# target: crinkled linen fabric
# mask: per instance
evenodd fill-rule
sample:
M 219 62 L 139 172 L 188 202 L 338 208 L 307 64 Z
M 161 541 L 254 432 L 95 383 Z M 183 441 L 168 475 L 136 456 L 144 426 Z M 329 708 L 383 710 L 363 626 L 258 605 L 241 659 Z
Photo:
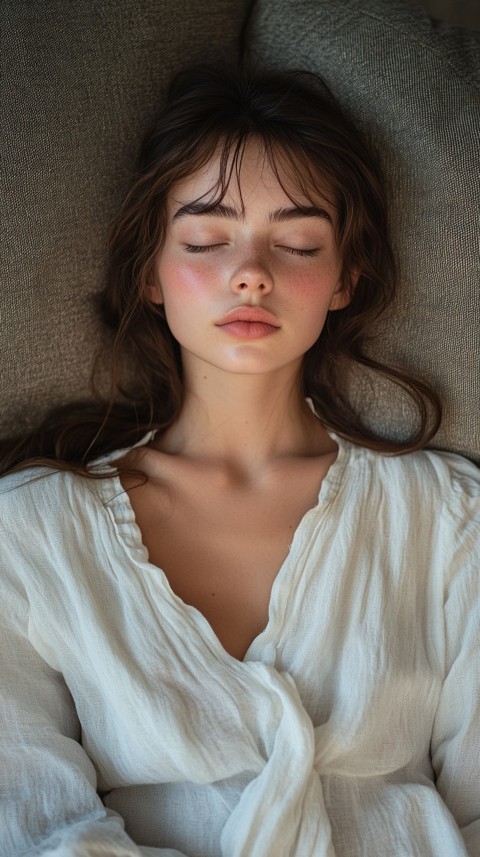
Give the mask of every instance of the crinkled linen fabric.
M 458 455 L 423 451 L 395 458 L 359 448 L 332 434 L 339 446 L 338 456 L 320 487 L 318 504 L 303 517 L 272 589 L 268 624 L 239 662 L 227 654 L 204 617 L 174 594 L 163 571 L 149 563 L 129 500 L 116 477 L 99 482 L 65 473 L 28 471 L 0 483 L 0 512 L 2 523 L 1 711 L 2 715 L 0 849 L 2 857 L 43 854 L 49 857 L 133 857 L 139 855 L 206 857 L 408 857 L 477 857 L 480 853 L 480 590 L 477 558 L 480 481 L 478 468 Z

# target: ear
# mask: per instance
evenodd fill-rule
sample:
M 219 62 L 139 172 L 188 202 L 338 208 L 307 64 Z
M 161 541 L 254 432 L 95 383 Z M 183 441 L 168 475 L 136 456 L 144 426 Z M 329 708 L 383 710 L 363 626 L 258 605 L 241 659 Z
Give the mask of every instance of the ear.
M 150 301 L 155 304 L 163 304 L 163 296 L 161 288 L 159 284 L 152 283 L 148 283 L 145 290 L 145 297 Z
M 361 273 L 359 269 L 353 268 L 347 280 L 340 280 L 330 302 L 329 310 L 337 310 L 345 308 L 351 301 Z

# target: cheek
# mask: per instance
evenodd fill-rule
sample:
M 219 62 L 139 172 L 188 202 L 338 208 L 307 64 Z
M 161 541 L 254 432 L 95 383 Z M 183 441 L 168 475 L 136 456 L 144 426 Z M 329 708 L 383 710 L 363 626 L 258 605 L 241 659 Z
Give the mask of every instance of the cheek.
M 315 310 L 318 306 L 319 302 L 319 294 L 318 283 L 313 282 L 303 279 L 295 284 L 295 295 L 298 305 L 302 310 L 310 312 Z
M 175 302 L 177 298 L 183 301 L 188 298 L 192 300 L 206 293 L 215 281 L 215 269 L 213 264 L 203 259 L 200 265 L 197 260 L 172 259 L 162 261 L 158 270 L 165 305 Z
M 312 320 L 324 317 L 327 311 L 338 281 L 339 273 L 337 269 L 333 267 L 322 271 L 305 272 L 298 275 L 295 279 L 295 289 L 294 287 L 295 299 L 299 310 L 312 316 Z

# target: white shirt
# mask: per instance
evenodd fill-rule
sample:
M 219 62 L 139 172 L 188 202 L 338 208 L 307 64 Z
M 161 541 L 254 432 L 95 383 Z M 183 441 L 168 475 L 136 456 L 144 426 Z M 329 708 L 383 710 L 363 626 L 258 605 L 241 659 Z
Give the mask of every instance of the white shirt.
M 317 506 L 304 515 L 273 585 L 268 623 L 240 663 L 225 651 L 205 618 L 173 593 L 163 572 L 150 563 L 127 495 L 116 477 L 96 481 L 61 472 L 31 470 L 0 481 L 2 536 L 0 843 L 1 857 L 44 855 L 51 857 L 128 857 L 135 855 L 213 857 L 480 857 L 480 578 L 478 563 L 479 470 L 457 454 L 427 452 L 391 457 L 357 447 L 332 434 L 340 453 L 322 483 Z

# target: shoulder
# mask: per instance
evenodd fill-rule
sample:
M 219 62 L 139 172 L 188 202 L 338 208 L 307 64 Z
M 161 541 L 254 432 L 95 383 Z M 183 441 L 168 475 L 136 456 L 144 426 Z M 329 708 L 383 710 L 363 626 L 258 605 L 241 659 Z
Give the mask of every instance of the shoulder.
M 344 442 L 343 460 L 346 464 L 342 470 L 340 499 L 352 501 L 364 520 L 380 523 L 390 531 L 392 527 L 402 533 L 423 531 L 433 536 L 434 532 L 477 528 L 480 515 L 480 470 L 473 462 L 459 454 L 433 450 L 422 450 L 402 455 L 386 454 Z
M 385 454 L 359 447 L 356 452 L 357 457 L 364 465 L 363 469 L 365 477 L 382 483 L 383 489 L 393 496 L 400 498 L 403 494 L 411 496 L 416 493 L 443 501 L 452 507 L 469 499 L 478 501 L 480 497 L 480 468 L 470 460 L 456 453 L 432 450 L 423 450 L 403 455 L 393 455 Z
M 86 531 L 90 532 L 92 522 L 99 519 L 103 503 L 102 490 L 99 481 L 70 472 L 38 465 L 4 477 L 0 481 L 0 523 L 4 557 L 38 557 L 39 562 L 42 556 L 53 556 L 62 544 L 72 543 L 76 534 L 80 540 Z
M 472 504 L 477 506 L 480 501 L 480 469 L 470 460 L 458 454 L 431 450 L 424 450 L 402 456 L 390 458 L 390 464 L 385 467 L 396 473 L 405 490 L 418 493 L 419 497 L 425 497 L 442 506 L 451 514 L 464 514 L 461 512 Z
M 430 545 L 430 552 L 440 550 L 444 559 L 454 551 L 466 552 L 471 558 L 480 548 L 480 468 L 468 459 L 458 454 L 432 450 L 423 450 L 398 456 L 386 455 L 364 449 L 364 482 L 360 477 L 358 490 L 372 496 L 378 520 L 406 536 L 420 549 L 420 544 Z
M 65 605 L 79 603 L 80 594 L 97 585 L 107 545 L 113 540 L 111 516 L 106 506 L 109 498 L 116 488 L 110 479 L 94 479 L 46 467 L 35 467 L 0 479 L 0 538 L 2 546 L 0 562 L 0 589 L 13 604 L 21 596 L 40 616 L 39 622 L 52 621 L 51 611 L 57 609 L 62 616 Z
M 8 474 L 0 479 L 0 508 L 5 512 L 18 509 L 27 508 L 41 512 L 44 517 L 72 498 L 77 498 L 78 502 L 94 502 L 97 493 L 89 483 L 94 481 L 69 471 L 65 471 L 46 466 L 33 466 L 12 474 Z

